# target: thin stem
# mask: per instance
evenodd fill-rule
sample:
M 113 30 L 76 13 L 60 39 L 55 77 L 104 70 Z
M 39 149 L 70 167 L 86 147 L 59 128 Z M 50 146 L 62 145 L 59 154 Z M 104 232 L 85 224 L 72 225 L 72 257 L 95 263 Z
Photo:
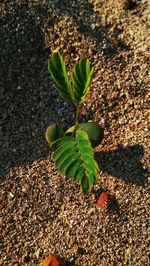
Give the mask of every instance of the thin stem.
M 76 114 L 75 127 L 78 127 L 79 123 L 78 119 L 79 121 L 79 115 L 80 105 L 78 103 L 76 106 L 77 110 L 76 108 Z
M 79 127 L 79 114 L 80 108 L 80 104 L 76 104 L 76 112 L 75 125 L 74 129 L 73 134 L 76 132 Z

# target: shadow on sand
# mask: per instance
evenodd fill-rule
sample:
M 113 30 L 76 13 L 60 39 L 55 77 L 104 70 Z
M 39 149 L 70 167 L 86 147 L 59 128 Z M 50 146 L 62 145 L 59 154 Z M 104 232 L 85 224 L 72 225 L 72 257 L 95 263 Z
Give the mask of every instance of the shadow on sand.
M 50 90 L 45 81 L 48 77 L 47 72 L 47 66 L 45 63 L 49 55 L 49 53 L 44 44 L 44 35 L 40 27 L 36 22 L 36 18 L 31 13 L 28 4 L 26 3 L 19 5 L 14 0 L 11 12 L 7 12 L 1 19 L 0 40 L 1 38 L 0 48 L 1 52 L 0 73 L 1 78 L 0 83 L 0 148 L 0 179 L 4 178 L 9 168 L 24 164 L 26 165 L 36 160 L 46 156 L 46 150 L 44 140 L 44 114 L 47 110 L 48 106 L 52 113 L 51 100 L 49 96 L 49 90 Z M 38 144 L 43 142 L 43 146 Z
M 123 180 L 124 182 L 137 185 L 140 186 L 144 186 L 147 184 L 148 178 L 148 170 L 144 168 L 141 162 L 141 160 L 144 154 L 144 149 L 141 145 L 137 144 L 130 147 L 122 148 L 124 147 L 119 147 L 118 149 L 108 152 L 99 152 L 95 154 L 95 157 L 99 164 L 102 172 L 105 172 L 115 177 Z

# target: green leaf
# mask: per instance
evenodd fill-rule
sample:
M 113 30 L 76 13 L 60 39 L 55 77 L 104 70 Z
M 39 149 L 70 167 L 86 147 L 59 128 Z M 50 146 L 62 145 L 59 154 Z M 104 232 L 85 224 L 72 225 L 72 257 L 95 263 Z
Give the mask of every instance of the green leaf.
M 77 103 L 82 102 L 83 102 L 90 88 L 90 85 L 92 77 L 94 70 L 94 69 L 95 68 L 91 67 L 89 59 L 84 58 L 80 60 L 80 62 L 76 64 L 73 70 L 72 77 L 72 81 L 73 89 L 74 99 Z
M 99 145 L 102 141 L 104 137 L 104 129 L 97 124 L 98 123 L 92 122 L 85 122 L 87 123 L 83 123 L 79 124 L 79 128 L 85 131 L 88 135 L 88 136 L 93 148 Z M 70 127 L 65 133 L 67 135 L 72 134 L 73 130 L 74 132 L 74 126 Z
M 50 144 L 58 139 L 63 137 L 64 135 L 64 131 L 62 127 L 58 124 L 55 123 L 51 125 L 46 129 L 45 135 L 47 142 Z
M 53 152 L 53 158 L 55 162 L 57 167 L 61 173 L 68 177 L 72 177 L 74 180 L 80 184 L 84 193 L 85 194 L 86 194 L 90 191 L 93 186 L 94 182 L 97 180 L 98 176 L 99 169 L 97 164 L 95 160 L 94 159 L 94 154 L 87 133 L 82 130 L 78 129 L 76 133 L 75 137 L 66 136 L 57 140 L 51 144 L 51 145 Z
M 74 145 L 74 138 L 70 136 L 68 137 L 64 136 L 63 138 L 63 142 L 62 143 L 62 138 L 59 139 L 51 143 L 51 147 L 53 150 L 57 150 L 58 149 L 56 148 L 61 149 L 64 145 L 65 144 L 66 149 L 69 145 L 70 147 Z
M 48 62 L 48 70 L 52 77 L 55 83 L 55 87 L 59 92 L 62 97 L 66 100 L 71 101 L 73 101 L 73 97 L 74 97 L 71 85 L 71 83 L 68 76 L 65 63 L 62 57 L 59 52 L 57 52 L 53 54 L 52 55 Z

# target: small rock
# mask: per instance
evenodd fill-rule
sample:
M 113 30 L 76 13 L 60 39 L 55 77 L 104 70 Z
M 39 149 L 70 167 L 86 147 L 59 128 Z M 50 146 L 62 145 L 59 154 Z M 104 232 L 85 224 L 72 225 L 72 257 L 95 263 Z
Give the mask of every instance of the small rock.
M 40 254 L 40 247 L 35 253 L 36 258 L 38 259 Z
M 32 57 L 30 61 L 31 64 L 35 64 L 37 60 L 36 59 L 35 57 Z
M 57 257 L 53 255 L 50 255 L 48 256 L 44 259 L 40 265 L 41 266 L 60 266 L 60 263 Z
M 98 204 L 99 208 L 103 208 L 104 206 L 105 205 L 106 205 L 109 199 L 109 196 L 107 192 L 102 192 L 97 202 L 97 206 Z
M 14 194 L 11 192 L 9 192 L 8 195 L 11 199 L 12 198 L 14 197 Z

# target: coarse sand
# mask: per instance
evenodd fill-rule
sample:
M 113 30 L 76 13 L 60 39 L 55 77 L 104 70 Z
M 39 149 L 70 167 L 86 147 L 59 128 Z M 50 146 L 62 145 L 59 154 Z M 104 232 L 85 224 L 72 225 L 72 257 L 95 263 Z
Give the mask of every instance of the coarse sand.
M 102 0 L 2 0 L 0 7 L 1 18 L 0 41 L 0 141 L 0 266 L 32 266 L 39 265 L 42 260 L 51 253 L 61 257 L 65 261 L 63 266 L 149 266 L 149 206 L 148 171 L 150 148 L 148 125 L 149 121 L 149 107 L 148 103 L 149 93 L 150 15 L 150 2 L 146 0 L 137 1 L 125 0 L 106 1 Z M 60 51 L 66 62 L 69 73 L 75 63 L 83 57 L 88 57 L 95 69 L 90 91 L 81 111 L 80 122 L 93 121 L 104 127 L 105 133 L 104 141 L 95 149 L 95 156 L 100 168 L 99 181 L 88 196 L 83 195 L 79 186 L 71 178 L 67 179 L 58 172 L 51 158 L 51 152 L 45 140 L 45 130 L 51 123 L 58 122 L 66 129 L 75 123 L 75 110 L 73 105 L 62 100 L 54 88 L 52 80 L 47 70 L 47 62 L 50 54 L 56 50 Z M 116 200 L 115 204 L 109 208 L 105 207 L 101 210 L 97 205 L 97 199 L 102 191 L 106 191 L 114 196 Z

